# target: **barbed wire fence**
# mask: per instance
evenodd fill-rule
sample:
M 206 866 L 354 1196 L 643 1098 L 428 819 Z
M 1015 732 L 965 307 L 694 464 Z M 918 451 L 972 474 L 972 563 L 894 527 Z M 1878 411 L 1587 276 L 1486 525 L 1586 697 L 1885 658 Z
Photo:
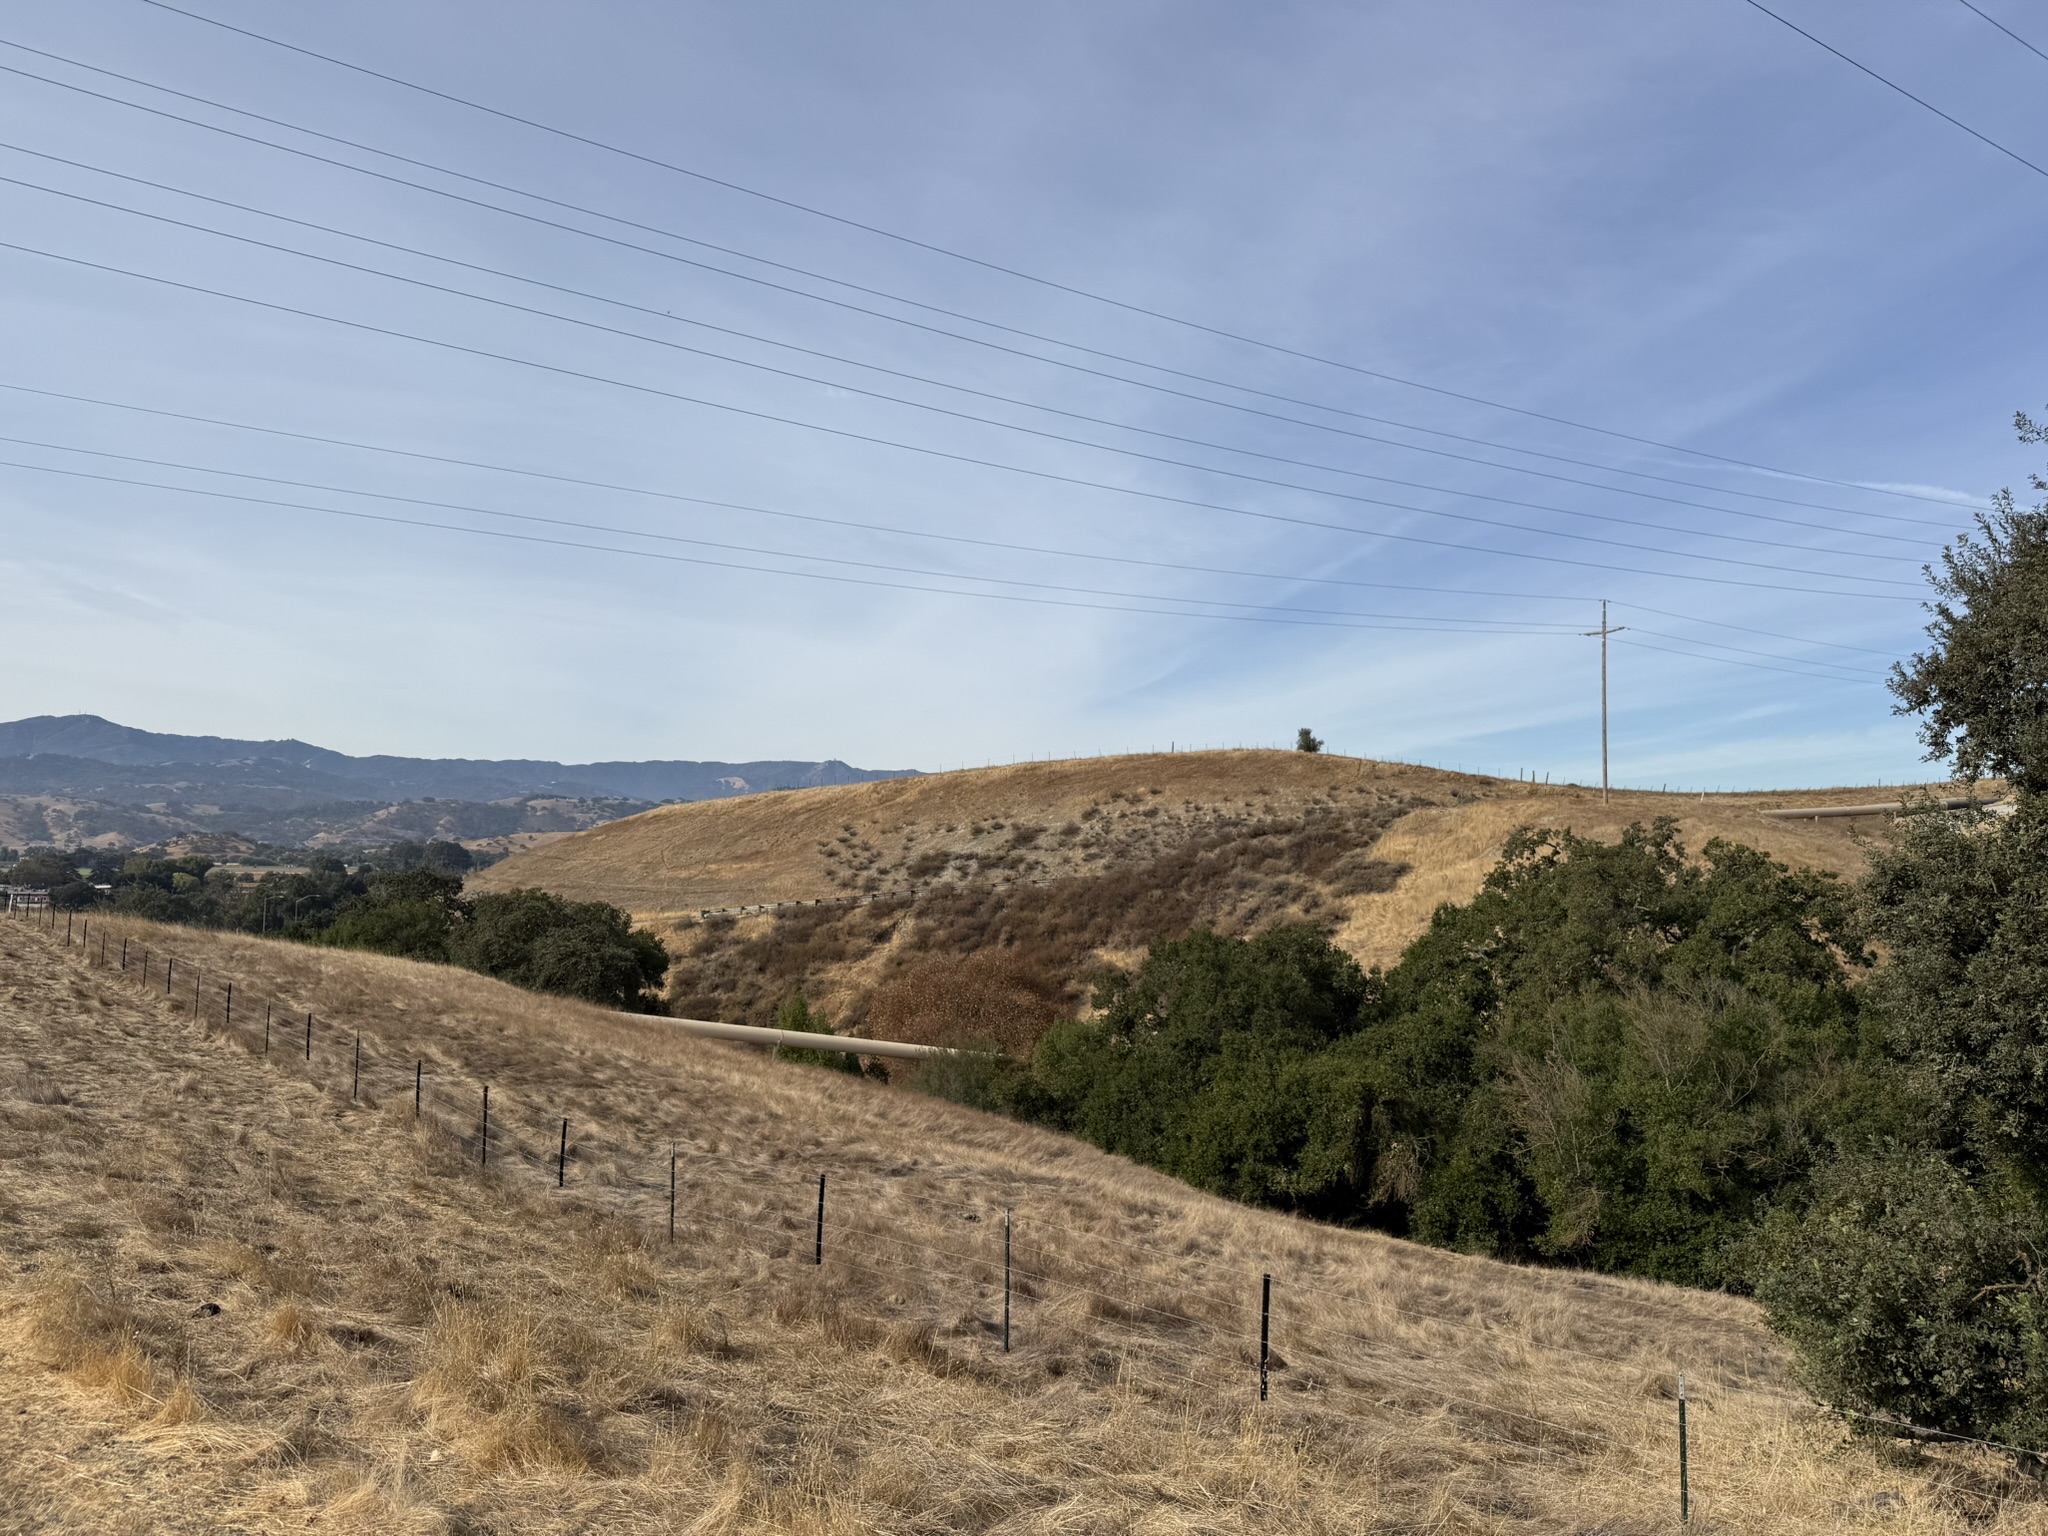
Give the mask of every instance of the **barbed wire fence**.
M 581 1151 L 574 1116 L 497 1092 L 485 1076 L 393 1048 L 380 1031 L 321 1018 L 318 1011 L 200 963 L 155 931 L 47 907 L 5 913 L 83 964 L 117 977 L 281 1071 L 374 1108 L 409 1098 L 418 1126 L 487 1178 L 539 1177 L 589 1213 L 624 1222 L 654 1243 L 709 1229 L 749 1242 L 764 1260 L 792 1271 L 838 1269 L 893 1284 L 942 1282 L 973 1296 L 993 1350 L 1011 1354 L 1013 1317 L 1028 1343 L 1032 1313 L 1062 1301 L 1079 1314 L 1119 1383 L 1184 1394 L 1236 1380 L 1251 1402 L 1275 1396 L 1296 1407 L 1451 1418 L 1461 1432 L 1484 1439 L 1496 1460 L 1540 1463 L 1601 1453 L 1653 1503 L 1661 1499 L 1683 1520 L 1698 1512 L 1688 1418 L 1687 1381 L 1785 1409 L 1785 1396 L 1750 1385 L 1712 1362 L 1679 1362 L 1661 1469 L 1645 1455 L 1649 1436 L 1564 1422 L 1531 1382 L 1512 1406 L 1450 1391 L 1431 1356 L 1349 1325 L 1313 1318 L 1287 1304 L 1298 1297 L 1369 1314 L 1379 1310 L 1478 1339 L 1509 1354 L 1554 1354 L 1606 1370 L 1642 1368 L 1630 1357 L 1503 1333 L 1498 1327 L 1267 1273 L 1255 1275 L 1224 1260 L 1132 1240 L 991 1204 L 967 1219 L 1001 1216 L 1002 1251 L 971 1252 L 884 1227 L 872 1213 L 827 1198 L 851 1176 L 827 1167 L 783 1190 L 764 1188 L 756 1170 L 679 1129 L 662 1152 L 648 1152 L 649 1177 L 611 1166 L 600 1183 L 571 1179 Z M 2005 1465 L 1969 1468 L 1926 1485 L 1954 1497 L 1972 1519 L 2041 1497 Z M 1126 1265 L 1053 1247 L 1040 1232 L 1173 1268 L 1195 1280 L 1175 1298 L 1133 1296 Z M 1842 1419 L 2039 1464 L 2043 1453 L 1843 1410 Z M 956 1222 L 962 1209 L 893 1189 L 889 1199 Z M 1207 1378 L 1158 1356 L 1162 1337 L 1216 1373 Z

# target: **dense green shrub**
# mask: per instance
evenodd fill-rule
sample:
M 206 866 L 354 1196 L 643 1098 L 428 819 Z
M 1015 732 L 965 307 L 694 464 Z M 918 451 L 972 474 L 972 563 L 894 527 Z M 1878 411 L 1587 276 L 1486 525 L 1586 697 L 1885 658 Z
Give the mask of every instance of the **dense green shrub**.
M 1472 904 L 1445 908 L 1386 978 L 1382 1022 L 1374 1037 L 1382 1190 L 1400 1189 L 1413 1234 L 1446 1245 L 1510 1255 L 1533 1254 L 1695 1284 L 1728 1279 L 1723 1255 L 1772 1193 L 1802 1176 L 1822 1144 L 1838 1100 L 1853 1102 L 1880 1049 L 1849 982 L 1864 958 L 1849 896 L 1830 876 L 1789 872 L 1754 850 L 1716 840 L 1690 861 L 1668 821 L 1603 844 L 1561 833 L 1518 833 Z
M 1136 974 L 1112 974 L 1098 991 L 1096 1017 L 1055 1025 L 1027 1064 L 980 1057 L 927 1076 L 924 1086 L 974 1104 L 1047 1122 L 1222 1194 L 1375 1225 L 1472 1251 L 1563 1260 L 1698 1284 L 1732 1280 L 1731 1254 L 1773 1195 L 1803 1179 L 1839 1117 L 1873 1114 L 1879 1043 L 1850 983 L 1864 959 L 1850 900 L 1831 877 L 1791 873 L 1753 850 L 1715 841 L 1691 861 L 1668 822 L 1604 844 L 1556 832 L 1519 832 L 1472 904 L 1445 907 L 1392 971 L 1367 975 L 1314 927 L 1284 927 L 1244 941 L 1203 933 L 1154 947 Z
M 800 1033 L 830 1035 L 836 1033 L 827 1018 L 810 1007 L 801 992 L 786 1000 L 777 1011 L 775 1028 Z M 774 1051 L 779 1059 L 819 1066 L 839 1071 L 858 1072 L 860 1068 L 858 1057 L 852 1053 L 833 1050 L 810 1050 L 799 1047 L 781 1046 Z
M 451 944 L 471 910 L 463 900 L 461 878 L 422 867 L 374 880 L 360 896 L 347 905 L 323 935 L 325 941 L 343 947 L 364 948 L 405 958 L 429 961 L 448 961 L 451 957 Z
M 604 902 L 574 902 L 534 888 L 483 895 L 470 904 L 466 918 L 450 935 L 448 955 L 455 963 L 533 990 L 558 993 L 624 1009 L 654 1009 L 668 964 L 667 950 L 654 935 L 633 930 L 627 913 Z
M 2023 1445 L 2048 1446 L 2048 1299 L 2037 1266 L 2048 1232 L 2038 1200 L 2009 1179 L 1973 1177 L 1935 1150 L 1890 1147 L 1868 1148 L 1821 1168 L 1801 1209 L 1774 1212 L 1757 1243 L 1757 1291 L 1771 1322 L 1793 1342 L 1809 1384 L 1823 1400 L 1854 1412 Z
M 1039 1045 L 1036 1061 L 1040 1116 L 1093 1141 L 1208 1188 L 1243 1199 L 1326 1206 L 1353 1186 L 1361 1107 L 1355 1062 L 1329 1052 L 1361 1029 L 1371 991 L 1364 973 L 1314 929 L 1297 925 L 1242 942 L 1204 933 L 1155 947 L 1136 976 L 1113 974 L 1098 993 L 1099 1019 L 1057 1025 Z

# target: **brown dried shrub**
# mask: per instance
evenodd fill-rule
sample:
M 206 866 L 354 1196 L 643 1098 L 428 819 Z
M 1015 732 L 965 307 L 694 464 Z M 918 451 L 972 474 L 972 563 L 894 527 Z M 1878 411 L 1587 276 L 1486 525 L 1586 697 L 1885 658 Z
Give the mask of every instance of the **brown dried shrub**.
M 1054 978 L 1001 951 L 986 951 L 959 958 L 936 956 L 922 960 L 886 984 L 875 995 L 868 1014 L 867 1030 L 874 1038 L 943 1045 L 993 1045 L 1008 1054 L 1025 1057 L 1061 1013 L 1062 989 Z

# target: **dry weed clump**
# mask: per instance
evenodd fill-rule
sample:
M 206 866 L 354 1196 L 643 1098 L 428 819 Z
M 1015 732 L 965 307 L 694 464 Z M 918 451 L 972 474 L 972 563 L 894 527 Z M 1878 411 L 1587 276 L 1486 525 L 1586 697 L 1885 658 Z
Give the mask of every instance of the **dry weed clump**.
M 40 1278 L 30 1292 L 21 1335 L 30 1357 L 45 1368 L 61 1372 L 80 1386 L 129 1404 L 167 1405 L 180 1385 L 162 1359 L 167 1341 L 149 1329 L 141 1315 L 121 1296 L 109 1276 L 67 1264 Z
M 30 1070 L 0 1075 L 0 1097 L 22 1103 L 43 1106 L 62 1106 L 71 1103 L 70 1097 L 56 1080 L 46 1074 Z
M 402 1464 L 388 1473 L 369 1468 L 334 1477 L 335 1490 L 322 1504 L 317 1515 L 322 1528 L 346 1532 L 361 1532 L 371 1536 L 442 1536 L 451 1529 L 445 1512 L 418 1504 L 407 1486 L 406 1468 Z
M 484 1469 L 589 1471 L 597 1458 L 581 1423 L 567 1363 L 547 1347 L 544 1331 L 533 1317 L 507 1304 L 484 1306 L 450 1302 L 438 1307 L 428 1326 L 424 1367 L 409 1393 L 430 1434 L 465 1451 Z
M 286 1301 L 273 1309 L 265 1322 L 263 1331 L 266 1343 L 273 1349 L 286 1355 L 302 1358 L 317 1354 L 330 1342 L 310 1309 L 295 1302 Z
M 745 1353 L 742 1346 L 734 1342 L 728 1321 L 721 1312 L 700 1306 L 682 1305 L 669 1308 L 657 1315 L 651 1330 L 651 1353 L 658 1364 L 672 1352 L 705 1356 L 713 1359 L 738 1359 Z
M 915 961 L 878 991 L 868 1011 L 865 1032 L 870 1038 L 959 1046 L 993 1046 L 1014 1056 L 1026 1056 L 1060 1015 L 1066 1000 L 1063 987 L 1028 964 L 1000 951 L 986 951 L 961 958 L 933 957 Z

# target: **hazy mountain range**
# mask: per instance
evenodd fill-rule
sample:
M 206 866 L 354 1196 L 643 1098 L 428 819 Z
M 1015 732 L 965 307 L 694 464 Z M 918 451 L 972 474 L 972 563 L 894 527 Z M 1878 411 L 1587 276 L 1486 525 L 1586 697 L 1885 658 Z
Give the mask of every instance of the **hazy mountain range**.
M 665 801 L 721 798 L 775 789 L 848 784 L 909 775 L 916 770 L 866 770 L 838 761 L 664 761 L 573 764 L 536 760 L 425 759 L 386 755 L 357 757 L 293 739 L 260 741 L 147 732 L 88 714 L 0 722 L 0 798 L 10 802 L 2 836 L 17 841 L 109 839 L 144 842 L 187 832 L 236 833 L 268 842 L 394 841 L 423 836 L 494 838 L 525 832 L 571 830 Z

